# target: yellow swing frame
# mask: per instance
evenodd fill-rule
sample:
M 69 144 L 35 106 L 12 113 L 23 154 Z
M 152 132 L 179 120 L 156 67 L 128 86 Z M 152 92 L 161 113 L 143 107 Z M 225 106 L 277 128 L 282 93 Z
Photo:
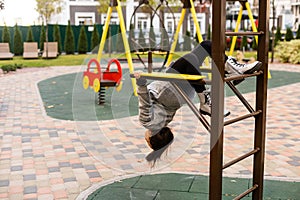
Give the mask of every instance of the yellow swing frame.
M 186 14 L 186 10 L 189 9 L 191 12 L 195 27 L 196 27 L 196 32 L 198 37 L 198 41 L 202 43 L 203 39 L 198 21 L 195 9 L 193 0 L 185 0 L 190 2 L 186 4 L 189 6 L 185 6 L 182 8 L 180 20 L 179 21 L 174 35 L 174 39 L 172 43 L 168 59 L 166 65 L 169 66 L 172 61 L 173 54 L 174 54 L 178 39 L 180 30 L 184 20 Z M 184 4 L 186 3 L 185 1 Z
M 111 2 L 107 12 L 107 15 L 103 30 L 102 36 L 100 42 L 97 58 L 97 59 L 99 62 L 99 64 L 102 57 L 102 53 L 104 48 L 105 42 L 107 35 L 109 27 L 111 17 L 114 6 L 115 7 L 117 11 L 120 22 L 120 26 L 122 38 L 125 50 L 125 53 L 127 60 L 130 73 L 132 73 L 135 71 L 134 70 L 131 53 L 129 45 L 126 34 L 126 29 L 124 21 L 124 19 L 121 6 L 119 0 L 111 0 Z M 131 79 L 132 85 L 133 87 L 134 95 L 137 96 L 137 90 L 136 83 L 136 79 L 132 78 Z
M 254 32 L 258 32 L 256 26 L 253 15 L 251 10 L 250 5 L 248 1 L 244 2 L 240 2 L 241 4 L 237 19 L 236 24 L 236 26 L 234 32 L 238 32 L 239 30 L 240 24 L 242 19 L 243 11 L 244 10 L 246 9 L 251 23 L 253 33 Z M 233 55 L 234 49 L 236 44 L 237 36 L 233 36 L 231 45 L 229 53 L 230 57 L 231 56 Z M 258 35 L 254 36 L 256 43 L 258 44 Z M 269 70 L 268 73 L 268 78 L 271 78 L 271 74 Z

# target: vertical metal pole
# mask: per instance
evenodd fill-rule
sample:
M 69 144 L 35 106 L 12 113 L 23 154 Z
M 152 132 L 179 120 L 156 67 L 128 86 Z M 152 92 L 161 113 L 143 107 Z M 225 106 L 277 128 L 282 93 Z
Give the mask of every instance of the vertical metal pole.
M 253 32 L 257 32 L 257 29 L 253 16 L 250 6 L 249 2 L 246 2 L 245 5 L 246 8 L 248 13 L 248 16 L 250 20 Z M 256 43 L 258 43 L 258 36 L 255 36 Z
M 237 32 L 239 31 L 240 23 L 242 18 L 243 12 L 243 7 L 241 4 L 240 9 L 236 23 L 235 31 L 233 32 Z M 229 55 L 232 56 L 234 49 L 236 44 L 237 36 L 233 36 L 232 39 L 231 47 L 230 48 Z
M 152 73 L 153 69 L 153 64 L 152 55 L 152 51 L 148 51 L 148 73 Z
M 134 70 L 131 53 L 129 45 L 127 38 L 125 24 L 122 11 L 121 5 L 119 0 L 115 0 L 117 1 L 117 5 L 116 7 L 118 14 L 118 15 L 120 22 L 121 33 L 125 50 L 125 53 L 127 60 L 130 73 L 133 73 L 134 71 Z M 137 96 L 137 90 L 136 83 L 136 79 L 132 78 L 131 79 L 131 80 L 134 92 L 134 95 Z
M 197 17 L 194 5 L 194 1 L 192 0 L 190 0 L 191 7 L 190 10 L 192 14 L 193 19 L 195 27 L 196 27 L 196 31 L 199 43 L 200 43 L 204 40 L 203 39 L 200 28 Z
M 213 74 L 212 81 L 212 105 L 211 128 L 211 133 L 210 146 L 211 150 L 210 155 L 210 164 L 209 187 L 209 200 L 222 200 L 222 176 L 223 154 L 223 142 L 224 112 L 224 79 L 225 39 L 225 30 L 226 8 L 226 0 L 219 0 L 217 1 L 213 1 L 212 6 L 212 17 L 212 74 Z
M 255 131 L 254 148 L 258 148 L 261 150 L 254 155 L 253 176 L 253 185 L 257 184 L 258 188 L 253 191 L 252 200 L 261 200 L 263 197 L 263 190 L 264 168 L 265 141 L 266 127 L 266 119 L 267 97 L 267 92 L 268 70 L 268 60 L 269 26 L 269 10 L 270 0 L 259 0 L 259 25 L 258 27 L 259 31 L 263 31 L 265 34 L 259 36 L 258 49 L 258 60 L 263 63 L 263 73 L 257 77 L 256 94 L 256 110 L 260 110 L 263 112 L 256 117 L 255 124 Z
M 102 53 L 104 48 L 105 42 L 107 36 L 110 20 L 112 12 L 112 8 L 111 5 L 108 9 L 105 23 L 103 28 L 102 35 L 100 42 L 97 58 L 97 59 L 99 62 L 100 63 L 102 57 Z

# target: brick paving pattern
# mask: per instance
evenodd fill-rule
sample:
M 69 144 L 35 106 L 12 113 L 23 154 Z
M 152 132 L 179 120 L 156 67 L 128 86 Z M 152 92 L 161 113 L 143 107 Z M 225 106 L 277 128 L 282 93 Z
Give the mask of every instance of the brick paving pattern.
M 46 68 L 38 68 L 22 69 L 14 73 L 0 74 L 0 195 L 0 199 L 76 199 L 79 194 L 100 183 L 122 178 L 127 176 L 160 172 L 174 172 L 208 174 L 209 156 L 209 135 L 186 106 L 180 109 L 171 125 L 175 135 L 175 139 L 169 150 L 153 169 L 145 159 L 150 150 L 143 139 L 144 129 L 139 126 L 137 116 L 115 120 L 110 120 L 94 122 L 78 122 L 54 119 L 47 116 L 37 87 L 37 83 L 48 78 L 64 74 L 78 72 L 81 67 L 50 67 Z M 268 90 L 267 128 L 265 171 L 265 177 L 270 179 L 291 180 L 300 181 L 300 141 L 299 137 L 300 117 L 300 83 L 274 88 Z M 248 119 L 225 128 L 224 160 L 228 161 L 250 150 L 253 145 L 253 120 Z M 223 175 L 239 177 L 248 176 L 252 173 L 252 159 L 249 158 L 225 170 Z M 226 101 L 226 108 L 231 111 L 232 117 L 248 112 L 236 97 L 228 97 Z M 272 64 L 269 69 L 300 72 L 300 65 Z M 250 102 L 254 102 L 254 93 L 244 95 Z

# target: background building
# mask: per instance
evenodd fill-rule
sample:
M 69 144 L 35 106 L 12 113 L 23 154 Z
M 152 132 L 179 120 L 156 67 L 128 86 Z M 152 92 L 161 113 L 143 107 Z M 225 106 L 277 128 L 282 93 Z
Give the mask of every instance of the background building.
M 292 0 L 291 3 L 291 7 L 292 13 L 294 17 L 294 24 L 293 29 L 296 30 L 297 30 L 297 29 L 300 24 L 300 0 Z
M 106 12 L 101 14 L 99 13 L 97 9 L 99 5 L 99 0 L 63 0 L 62 12 L 60 14 L 52 16 L 49 22 L 51 24 L 56 24 L 67 25 L 69 19 L 72 25 L 74 25 L 87 24 L 85 25 L 99 24 L 103 24 L 106 18 Z M 5 5 L 5 9 L 0 11 L 0 25 L 14 26 L 16 24 L 25 26 L 32 25 L 38 25 L 42 23 L 42 19 L 36 11 L 36 0 L 4 0 Z M 270 12 L 270 25 L 272 25 L 274 19 L 275 27 L 280 26 L 284 31 L 288 26 L 294 29 L 297 29 L 300 22 L 300 0 L 270 0 L 271 5 Z M 210 1 L 206 0 L 202 5 L 199 1 L 195 1 L 195 7 L 197 11 L 197 17 L 203 35 L 207 34 L 208 29 L 211 19 L 211 8 Z M 169 33 L 174 32 L 174 27 L 179 21 L 182 4 L 179 0 L 178 3 L 174 4 L 168 3 L 174 12 L 174 16 L 166 9 L 159 14 L 163 14 L 163 20 L 165 27 Z M 129 29 L 131 16 L 135 8 L 139 5 L 139 0 L 127 0 L 126 2 L 122 2 L 123 13 L 127 30 Z M 149 13 L 139 10 L 133 18 L 133 22 L 136 29 L 144 29 L 150 27 L 150 17 Z M 191 15 L 188 13 L 181 32 L 185 34 L 188 30 L 193 37 L 196 32 Z M 240 2 L 228 2 L 227 13 L 233 15 L 239 12 Z M 257 15 L 258 11 L 258 0 L 249 0 L 254 15 Z M 119 19 L 116 12 L 114 12 L 111 19 L 111 24 L 119 24 Z M 157 16 L 153 18 L 153 24 L 158 27 L 161 27 L 161 23 Z M 227 21 L 227 28 L 231 27 L 235 27 L 235 21 Z M 246 21 L 241 25 L 242 29 L 247 29 L 250 23 Z M 273 10 L 273 1 L 275 6 Z

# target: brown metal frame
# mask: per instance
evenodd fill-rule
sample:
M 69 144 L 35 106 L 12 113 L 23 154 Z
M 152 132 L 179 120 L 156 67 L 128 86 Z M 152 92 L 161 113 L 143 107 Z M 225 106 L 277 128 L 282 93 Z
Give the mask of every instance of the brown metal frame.
M 263 196 L 264 161 L 265 147 L 266 121 L 267 85 L 268 75 L 268 54 L 269 10 L 269 0 L 259 0 L 259 24 L 257 33 L 249 32 L 231 33 L 225 32 L 226 6 L 226 0 L 215 0 L 212 4 L 212 28 L 212 57 L 213 63 L 212 72 L 213 76 L 212 83 L 212 106 L 211 129 L 211 142 L 209 188 L 209 200 L 218 200 L 222 199 L 222 170 L 248 157 L 253 155 L 253 183 L 252 187 L 236 197 L 235 199 L 240 199 L 252 192 L 252 200 L 261 200 Z M 258 47 L 257 54 L 258 60 L 263 63 L 262 71 L 249 75 L 245 75 L 234 77 L 224 78 L 224 62 L 225 40 L 225 35 L 230 36 L 258 35 Z M 241 120 L 245 119 L 253 116 L 255 120 L 254 149 L 249 152 L 223 165 L 223 137 L 224 125 L 228 125 Z M 223 114 L 224 106 L 224 86 L 226 82 L 228 85 L 241 101 L 250 113 L 224 122 Z M 247 78 L 252 76 L 256 76 L 256 109 L 254 110 L 242 95 L 230 81 L 242 78 Z M 242 4 L 247 0 L 240 0 Z
M 210 200 L 222 200 L 222 170 L 253 155 L 253 186 L 241 194 L 234 199 L 240 199 L 252 192 L 252 200 L 261 200 L 263 196 L 264 162 L 265 146 L 266 122 L 267 85 L 268 75 L 268 54 L 269 0 L 259 0 L 259 20 L 258 33 L 254 33 L 250 32 L 236 33 L 234 35 L 258 35 L 258 48 L 257 52 L 258 58 L 263 64 L 262 70 L 253 74 L 234 76 L 235 77 L 224 78 L 225 72 L 224 67 L 225 35 L 233 35 L 225 32 L 226 6 L 226 0 L 214 0 L 212 6 L 213 6 L 212 31 L 212 79 L 211 83 L 212 97 L 212 108 L 211 123 L 209 124 L 192 102 L 181 89 L 177 85 L 175 80 L 167 78 L 164 81 L 170 81 L 173 86 L 183 98 L 205 128 L 211 133 L 210 143 L 211 153 L 210 151 L 209 195 Z M 224 126 L 252 117 L 255 119 L 254 149 L 223 165 L 223 148 Z M 224 90 L 225 82 L 245 106 L 249 113 L 224 122 Z M 255 111 L 231 81 L 255 76 L 257 78 L 256 83 L 256 106 Z M 156 80 L 155 76 L 146 78 Z M 151 60 L 151 53 L 148 55 Z M 239 0 L 244 2 L 247 0 Z

